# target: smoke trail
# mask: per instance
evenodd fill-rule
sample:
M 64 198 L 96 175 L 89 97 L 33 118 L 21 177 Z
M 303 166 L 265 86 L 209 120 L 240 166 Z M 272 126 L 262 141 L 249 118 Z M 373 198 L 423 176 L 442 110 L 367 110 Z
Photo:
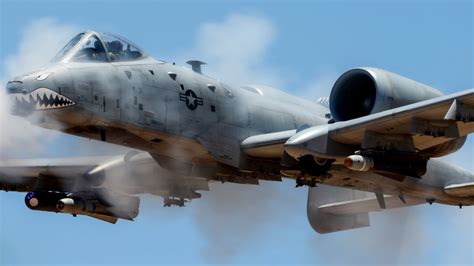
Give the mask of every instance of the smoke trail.
M 300 190 L 296 193 L 286 193 L 289 187 L 294 188 L 293 182 L 263 182 L 258 186 L 223 183 L 225 184 L 214 183 L 210 186 L 211 191 L 204 194 L 202 199 L 193 203 L 194 219 L 197 227 L 201 232 L 206 244 L 202 254 L 212 263 L 226 263 L 243 252 L 253 248 L 257 250 L 263 247 L 260 242 L 265 235 L 272 234 L 267 228 L 277 221 L 284 220 L 288 212 L 281 210 L 304 209 L 306 190 Z
M 26 27 L 22 33 L 17 52 L 7 57 L 4 63 L 4 67 L 5 73 L 2 72 L 0 80 L 3 89 L 8 79 L 12 78 L 16 75 L 23 74 L 40 68 L 48 63 L 51 59 L 73 35 L 77 33 L 78 27 L 71 25 L 64 25 L 51 18 L 42 18 L 31 23 Z M 22 156 L 35 156 L 47 147 L 49 143 L 55 139 L 57 133 L 40 128 L 32 125 L 23 119 L 9 115 L 10 102 L 2 88 L 0 92 L 0 127 L 2 128 L 0 138 L 0 159 Z

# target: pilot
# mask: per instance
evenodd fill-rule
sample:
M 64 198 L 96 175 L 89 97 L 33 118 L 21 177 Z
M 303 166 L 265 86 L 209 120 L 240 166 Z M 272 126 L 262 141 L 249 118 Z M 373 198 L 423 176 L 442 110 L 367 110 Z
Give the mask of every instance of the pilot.
M 116 61 L 120 59 L 123 52 L 123 44 L 119 41 L 115 40 L 117 41 L 108 42 L 107 46 L 108 46 L 109 57 L 110 57 L 112 61 Z
M 99 40 L 97 40 L 94 42 L 95 52 L 95 59 L 98 61 L 106 61 L 106 59 L 105 50 L 103 46 Z

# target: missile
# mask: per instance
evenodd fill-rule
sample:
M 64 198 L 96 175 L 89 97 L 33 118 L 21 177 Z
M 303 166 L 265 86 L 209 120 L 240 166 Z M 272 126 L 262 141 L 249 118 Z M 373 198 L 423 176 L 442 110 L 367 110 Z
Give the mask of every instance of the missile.
M 374 168 L 374 161 L 372 158 L 360 155 L 353 155 L 346 157 L 344 161 L 344 165 L 348 168 L 355 171 L 368 171 L 373 168 Z
M 71 198 L 63 198 L 58 201 L 56 206 L 57 210 L 61 212 L 75 214 L 79 214 L 85 211 L 85 209 L 84 202 L 80 200 L 76 200 Z
M 401 181 L 405 176 L 409 176 L 417 178 L 421 178 L 426 173 L 427 165 L 427 159 L 414 156 L 409 157 L 401 155 L 387 154 L 377 157 L 372 157 L 360 155 L 352 155 L 345 158 L 344 165 L 351 170 L 365 172 L 371 170 L 378 172 L 393 174 L 388 177 Z
M 125 219 L 132 220 L 138 215 L 139 201 L 139 197 L 126 196 L 114 197 L 114 206 L 108 206 L 101 202 L 97 199 L 86 199 L 82 198 L 70 197 L 63 198 L 57 201 L 56 208 L 59 211 L 65 213 L 86 215 L 97 214 L 120 218 Z

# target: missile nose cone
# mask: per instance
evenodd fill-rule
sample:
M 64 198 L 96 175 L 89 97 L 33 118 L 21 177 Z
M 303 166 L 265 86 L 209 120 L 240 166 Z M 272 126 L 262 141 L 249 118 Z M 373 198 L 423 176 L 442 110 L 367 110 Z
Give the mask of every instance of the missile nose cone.
M 344 161 L 344 165 L 348 168 L 351 168 L 353 166 L 353 162 L 352 158 L 348 157 L 346 157 Z
M 368 171 L 374 167 L 374 162 L 372 158 L 364 156 L 358 155 L 353 155 L 346 157 L 344 161 L 344 165 L 348 168 L 355 171 Z
M 74 205 L 74 200 L 70 198 L 64 198 L 60 200 L 59 200 L 56 205 L 57 210 L 63 212 L 67 212 L 69 208 L 73 207 Z
M 60 199 L 60 201 L 58 201 L 57 206 L 56 206 L 59 211 L 62 211 L 63 210 L 65 206 L 64 201 L 63 203 Z

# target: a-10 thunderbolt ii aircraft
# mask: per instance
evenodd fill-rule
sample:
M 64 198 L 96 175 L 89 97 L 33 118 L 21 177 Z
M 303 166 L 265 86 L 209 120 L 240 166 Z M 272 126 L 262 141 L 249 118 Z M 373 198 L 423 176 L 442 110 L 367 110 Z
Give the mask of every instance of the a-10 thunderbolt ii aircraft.
M 120 218 L 132 220 L 138 215 L 140 193 L 163 196 L 165 206 L 183 206 L 187 201 L 201 197 L 197 191 L 209 190 L 208 182 L 217 181 L 257 185 L 260 180 L 280 181 L 282 177 L 296 179 L 296 186 L 309 186 L 307 209 L 309 222 L 317 232 L 324 233 L 369 226 L 369 212 L 424 203 L 438 203 L 462 207 L 474 204 L 474 173 L 435 159 L 457 151 L 462 147 L 468 134 L 474 132 L 474 88 L 447 95 L 431 87 L 381 69 L 364 67 L 352 69 L 344 73 L 334 84 L 327 105 L 298 98 L 265 86 L 231 86 L 202 74 L 200 61 L 188 61 L 192 69 L 177 66 L 155 59 L 124 38 L 113 35 L 87 31 L 76 36 L 60 51 L 49 66 L 33 73 L 17 77 L 8 82 L 6 89 L 13 102 L 13 113 L 42 127 L 78 136 L 130 147 L 138 151 L 115 156 L 40 160 L 14 160 L 0 162 L 0 189 L 27 192 L 25 202 L 29 209 L 89 216 L 114 223 Z

